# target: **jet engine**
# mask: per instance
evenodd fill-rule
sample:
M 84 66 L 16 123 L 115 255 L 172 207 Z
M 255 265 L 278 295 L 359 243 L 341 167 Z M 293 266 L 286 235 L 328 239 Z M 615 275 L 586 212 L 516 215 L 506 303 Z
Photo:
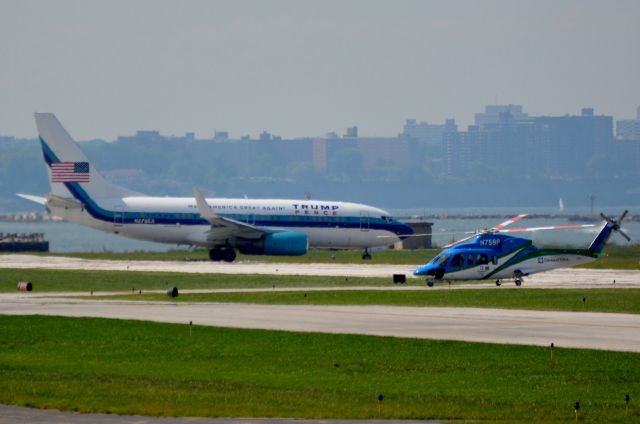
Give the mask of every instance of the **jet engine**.
M 253 241 L 249 243 L 239 245 L 238 248 L 241 253 L 249 255 L 262 255 L 285 256 L 300 256 L 306 254 L 308 249 L 308 239 L 307 234 L 296 232 L 285 231 L 265 234 L 257 241 Z

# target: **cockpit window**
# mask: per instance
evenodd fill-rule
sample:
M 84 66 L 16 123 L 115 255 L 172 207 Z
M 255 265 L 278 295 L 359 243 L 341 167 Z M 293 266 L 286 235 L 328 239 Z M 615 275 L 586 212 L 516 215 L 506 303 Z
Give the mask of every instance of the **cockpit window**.
M 450 254 L 441 254 L 437 256 L 431 261 L 434 265 L 439 266 L 444 266 L 450 256 Z
M 387 216 L 383 215 L 382 217 L 381 215 L 381 219 L 386 222 L 391 222 L 392 220 L 393 219 L 389 216 Z

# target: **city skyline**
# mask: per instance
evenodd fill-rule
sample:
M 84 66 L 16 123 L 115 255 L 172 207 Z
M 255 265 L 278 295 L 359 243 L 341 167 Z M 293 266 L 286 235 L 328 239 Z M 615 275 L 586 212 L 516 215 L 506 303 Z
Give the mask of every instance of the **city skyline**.
M 204 137 L 222 129 L 236 135 L 258 134 L 263 130 L 289 138 L 320 135 L 358 125 L 362 136 L 395 135 L 406 118 L 437 123 L 454 116 L 462 129 L 472 123 L 474 114 L 487 104 L 524 104 L 531 116 L 575 114 L 586 106 L 618 120 L 634 118 L 640 97 L 640 57 L 634 53 L 640 34 L 640 3 L 633 1 L 606 2 L 594 1 L 510 1 L 298 2 L 293 1 L 193 2 L 185 4 L 170 1 L 102 2 L 92 1 L 26 2 L 2 0 L 0 4 L 0 52 L 5 59 L 0 76 L 0 134 L 21 137 L 34 137 L 33 112 L 53 111 L 70 126 L 78 139 L 109 139 L 144 128 L 155 128 L 165 135 L 192 132 Z
M 212 140 L 216 141 L 233 140 L 288 140 L 326 138 L 360 138 L 382 137 L 391 138 L 405 135 L 419 139 L 406 129 L 410 127 L 416 129 L 422 126 L 432 127 L 440 127 L 442 131 L 464 132 L 475 126 L 482 125 L 478 122 L 493 116 L 496 122 L 500 112 L 504 109 L 509 109 L 513 115 L 514 108 L 522 112 L 522 117 L 518 115 L 514 116 L 516 120 L 521 118 L 530 119 L 544 117 L 562 117 L 579 116 L 589 109 L 595 116 L 604 116 L 611 117 L 613 122 L 612 137 L 618 137 L 621 130 L 628 131 L 628 127 L 617 125 L 622 123 L 633 125 L 632 130 L 640 123 L 640 105 L 635 109 L 633 115 L 628 118 L 618 119 L 614 116 L 603 113 L 595 107 L 591 106 L 558 115 L 543 113 L 539 115 L 532 114 L 527 110 L 525 105 L 517 104 L 488 104 L 473 114 L 473 119 L 465 126 L 461 125 L 458 116 L 454 115 L 439 122 L 413 117 L 405 117 L 402 123 L 398 124 L 397 130 L 391 134 L 377 134 L 369 133 L 363 134 L 362 128 L 358 123 L 344 128 L 333 128 L 322 134 L 305 134 L 289 137 L 274 133 L 264 128 L 253 134 L 241 130 L 239 133 L 232 133 L 224 128 L 219 128 L 210 134 L 198 134 L 189 128 L 183 133 L 164 133 L 160 130 L 155 128 L 139 128 L 128 134 L 118 134 L 113 138 L 96 137 L 85 139 L 78 138 L 79 141 L 100 140 L 109 142 L 124 139 L 150 139 L 154 137 L 181 138 L 192 140 Z M 0 127 L 0 138 L 32 139 L 36 136 L 21 136 L 13 134 L 3 133 Z M 621 137 L 637 141 L 640 137 Z M 442 141 L 441 134 L 437 134 L 438 142 Z

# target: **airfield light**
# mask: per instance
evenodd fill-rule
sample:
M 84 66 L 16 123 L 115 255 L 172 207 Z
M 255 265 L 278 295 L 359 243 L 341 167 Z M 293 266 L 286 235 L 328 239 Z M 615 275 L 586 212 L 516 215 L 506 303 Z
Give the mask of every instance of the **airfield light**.
M 625 402 L 626 410 L 626 414 L 628 414 L 629 405 L 630 397 L 629 393 L 627 393 L 624 398 Z
M 553 361 L 554 351 L 554 344 L 553 341 L 550 345 L 550 357 L 551 361 Z
M 574 408 L 576 422 L 579 418 L 580 404 L 579 400 L 574 403 Z
M 192 331 L 193 321 L 189 321 L 189 335 L 191 338 L 192 334 Z
M 378 414 L 380 414 L 382 410 L 382 407 L 384 398 L 382 393 L 379 393 L 377 397 Z

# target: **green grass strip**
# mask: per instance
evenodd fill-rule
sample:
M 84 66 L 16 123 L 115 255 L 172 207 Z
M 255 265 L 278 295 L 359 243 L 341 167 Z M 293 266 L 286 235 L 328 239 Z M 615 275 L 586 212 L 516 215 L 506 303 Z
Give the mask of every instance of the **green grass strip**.
M 231 293 L 182 294 L 172 300 L 165 295 L 146 294 L 131 296 L 117 296 L 116 299 L 143 300 L 155 300 L 183 302 L 219 302 L 273 304 L 357 305 L 425 306 L 442 307 L 470 307 L 539 310 L 631 313 L 636 314 L 640 313 L 640 289 L 515 289 L 497 288 L 495 289 L 477 289 L 408 291 L 334 291 Z
M 581 400 L 581 420 L 589 422 L 629 422 L 640 420 L 640 411 L 635 401 L 640 393 L 640 354 L 556 348 L 551 361 L 549 348 L 345 335 L 306 334 L 269 331 L 195 327 L 191 337 L 187 325 L 165 324 L 114 320 L 47 317 L 5 317 L 0 317 L 0 403 L 75 411 L 162 416 L 336 418 L 357 419 L 451 419 L 532 422 L 568 422 L 574 419 L 573 402 Z M 627 416 L 623 400 L 626 392 L 631 394 L 632 404 Z M 379 414 L 376 399 L 378 393 L 384 394 L 384 403 Z
M 375 286 L 392 285 L 391 275 L 387 278 L 336 277 L 330 276 L 304 276 L 229 274 L 200 274 L 157 272 L 66 270 L 32 269 L 0 269 L 0 292 L 9 292 L 16 291 L 18 281 L 31 281 L 35 291 L 112 291 L 165 290 L 169 287 L 177 286 L 182 289 L 223 288 L 264 288 L 283 287 L 306 287 Z M 422 280 L 414 279 L 413 284 L 425 284 Z

